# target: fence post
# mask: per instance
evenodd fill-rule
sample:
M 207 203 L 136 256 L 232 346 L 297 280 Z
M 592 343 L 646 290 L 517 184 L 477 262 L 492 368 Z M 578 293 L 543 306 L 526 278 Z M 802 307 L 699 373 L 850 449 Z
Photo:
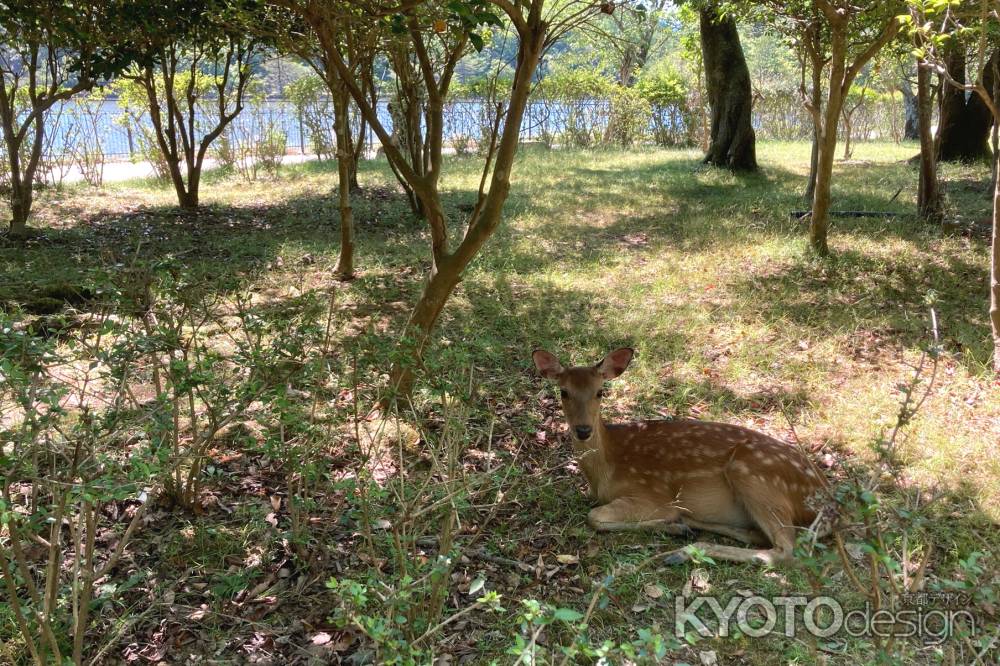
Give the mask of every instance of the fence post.
M 125 124 L 126 136 L 128 145 L 129 155 L 130 160 L 134 159 L 135 155 L 135 151 L 133 138 L 131 128 L 129 124 Z
M 303 110 L 299 109 L 298 116 L 298 121 L 300 140 L 300 152 L 303 156 L 306 154 L 304 142 L 305 137 L 304 134 L 304 129 L 303 122 L 302 111 Z

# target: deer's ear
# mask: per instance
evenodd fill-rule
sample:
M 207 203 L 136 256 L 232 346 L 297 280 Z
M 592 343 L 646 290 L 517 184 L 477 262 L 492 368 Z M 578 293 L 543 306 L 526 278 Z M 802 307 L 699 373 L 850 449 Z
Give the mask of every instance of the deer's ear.
M 532 357 L 535 367 L 543 377 L 550 379 L 555 379 L 563 372 L 563 368 L 557 358 L 552 354 L 544 350 L 539 349 L 532 352 Z
M 629 365 L 634 355 L 634 350 L 628 347 L 624 347 L 613 351 L 606 356 L 596 367 L 603 377 L 608 380 L 613 379 L 621 375 Z

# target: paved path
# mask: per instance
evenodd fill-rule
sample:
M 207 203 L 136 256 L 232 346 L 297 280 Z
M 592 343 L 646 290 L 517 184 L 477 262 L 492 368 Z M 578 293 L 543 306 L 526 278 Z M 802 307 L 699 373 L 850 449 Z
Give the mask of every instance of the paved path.
M 117 182 L 156 177 L 151 162 L 134 162 L 118 159 L 107 161 L 104 167 L 103 183 Z M 67 183 L 84 182 L 83 172 L 73 164 L 65 173 L 62 182 Z M 315 160 L 316 155 L 289 154 L 284 157 L 282 164 L 295 164 Z M 217 160 L 206 158 L 203 169 L 207 170 L 217 167 Z

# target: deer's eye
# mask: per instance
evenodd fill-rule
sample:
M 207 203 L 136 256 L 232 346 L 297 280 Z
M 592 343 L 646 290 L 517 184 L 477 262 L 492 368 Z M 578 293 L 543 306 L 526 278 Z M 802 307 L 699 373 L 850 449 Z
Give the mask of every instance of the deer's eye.
M 561 398 L 565 399 L 569 397 L 568 391 L 564 389 L 560 389 L 560 394 Z
M 605 397 L 605 393 L 604 389 L 601 389 L 597 391 L 596 396 L 598 399 Z

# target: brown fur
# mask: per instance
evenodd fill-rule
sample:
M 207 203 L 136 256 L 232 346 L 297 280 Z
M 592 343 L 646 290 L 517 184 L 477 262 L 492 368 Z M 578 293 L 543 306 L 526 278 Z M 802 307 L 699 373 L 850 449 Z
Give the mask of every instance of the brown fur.
M 694 544 L 711 557 L 740 561 L 778 562 L 792 557 L 796 528 L 808 527 L 816 517 L 806 500 L 826 482 L 799 450 L 764 434 L 740 426 L 684 419 L 605 425 L 600 415 L 600 393 L 605 381 L 621 374 L 632 360 L 631 348 L 614 351 L 597 365 L 563 368 L 552 354 L 539 350 L 532 355 L 541 374 L 558 382 L 570 434 L 594 497 L 601 503 L 588 514 L 588 522 L 598 531 L 654 528 L 680 535 L 692 528 L 714 532 L 757 546 L 771 545 L 769 549 L 741 548 L 702 543 Z M 671 562 L 690 559 L 687 549 L 672 552 Z M 577 429 L 591 427 L 591 436 L 580 439 Z

